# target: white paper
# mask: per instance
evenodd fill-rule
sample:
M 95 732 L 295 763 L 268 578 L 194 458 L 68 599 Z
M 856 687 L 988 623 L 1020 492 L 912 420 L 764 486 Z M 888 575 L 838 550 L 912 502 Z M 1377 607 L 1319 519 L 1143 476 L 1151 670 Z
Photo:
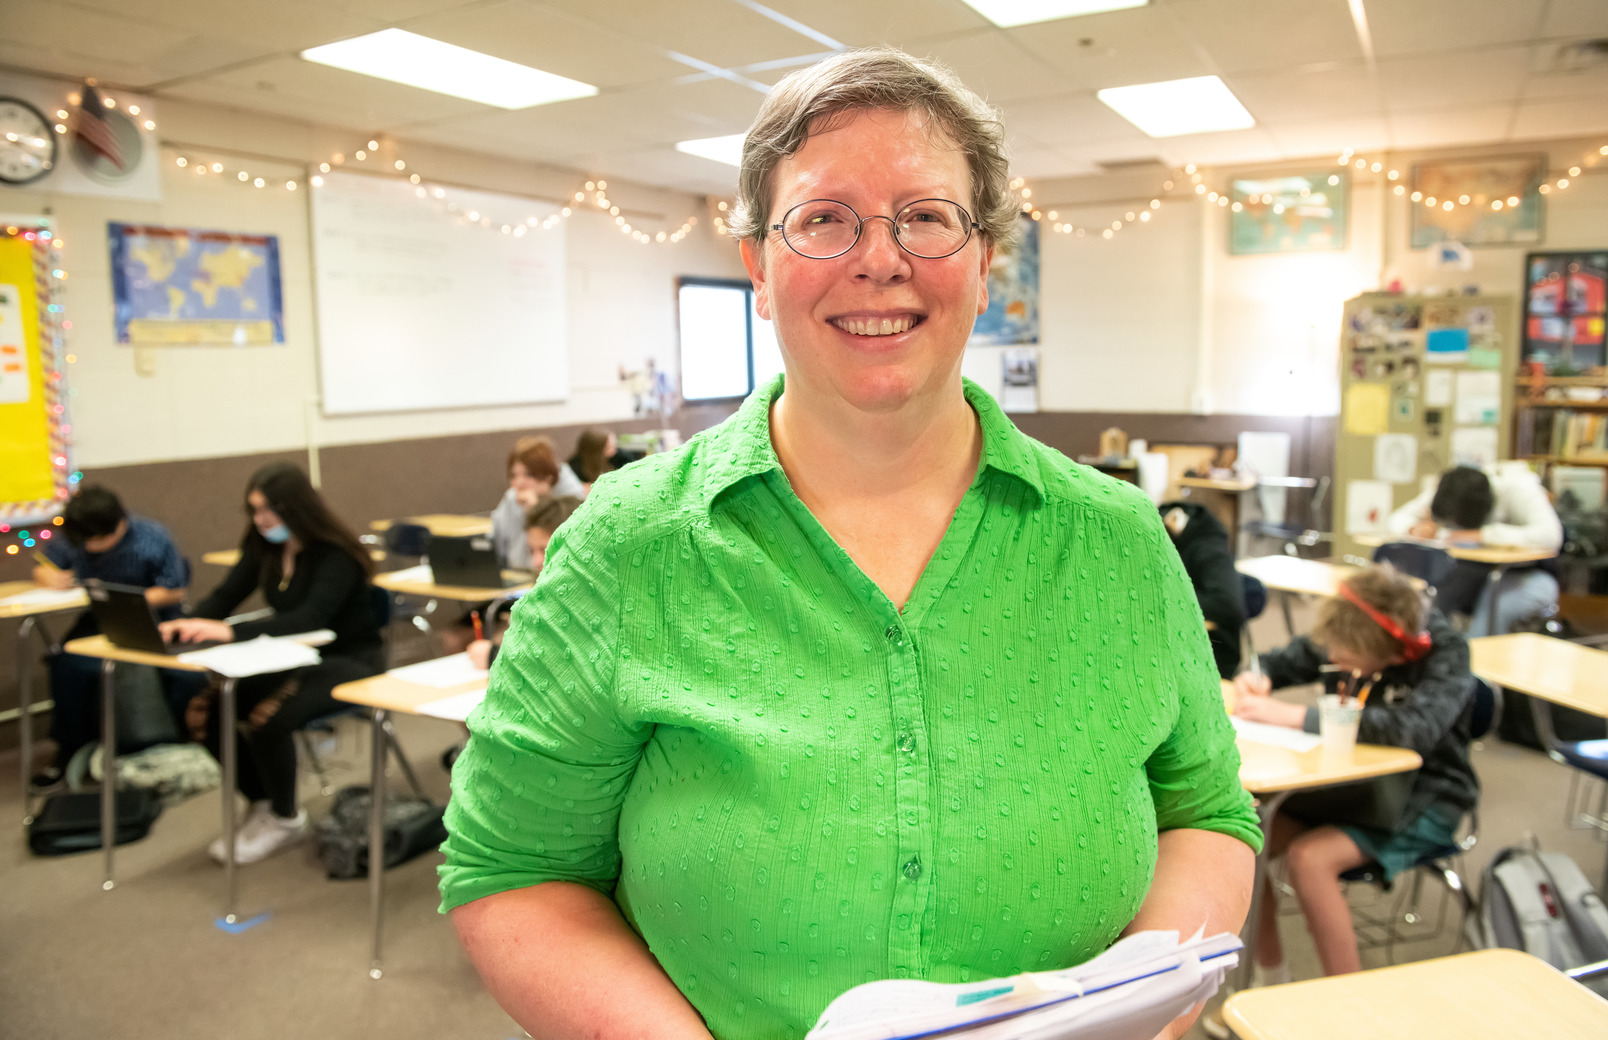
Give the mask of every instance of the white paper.
M 1463 427 L 1454 429 L 1451 440 L 1452 464 L 1476 467 L 1492 466 L 1497 460 L 1498 450 L 1498 430 L 1493 426 Z
M 487 692 L 485 688 L 481 688 L 422 704 L 415 708 L 415 713 L 453 721 L 464 722 L 475 707 L 481 703 Z
M 224 644 L 177 655 L 176 660 L 202 666 L 213 672 L 227 677 L 238 678 L 290 670 L 320 663 L 321 657 L 316 649 L 290 638 L 275 638 L 264 636 L 256 639 Z
M 1459 424 L 1493 426 L 1499 421 L 1501 404 L 1501 389 L 1500 376 L 1497 371 L 1477 370 L 1459 370 L 1455 372 L 1456 394 L 1454 421 Z
M 1414 482 L 1417 478 L 1417 438 L 1409 434 L 1382 434 L 1375 438 L 1374 476 L 1376 480 L 1394 484 Z
M 389 676 L 414 684 L 444 689 L 475 681 L 484 682 L 489 672 L 475 667 L 470 661 L 467 653 L 458 653 L 391 670 Z
M 1347 484 L 1346 505 L 1346 530 L 1348 534 L 1382 532 L 1393 508 L 1392 485 L 1383 481 L 1375 480 L 1352 480 Z
M 381 576 L 389 581 L 433 583 L 433 574 L 430 567 L 426 562 L 409 567 L 385 573 Z
M 1322 745 L 1322 736 L 1286 727 L 1256 722 L 1232 716 L 1231 721 L 1239 738 L 1248 742 L 1285 748 L 1297 752 L 1308 752 Z
M 1443 407 L 1451 405 L 1453 401 L 1453 373 L 1451 369 L 1432 368 L 1425 371 L 1424 398 L 1426 407 Z
M 0 605 L 23 605 L 49 608 L 53 607 L 68 608 L 87 605 L 87 596 L 81 588 L 58 589 L 42 588 L 35 588 L 0 599 Z

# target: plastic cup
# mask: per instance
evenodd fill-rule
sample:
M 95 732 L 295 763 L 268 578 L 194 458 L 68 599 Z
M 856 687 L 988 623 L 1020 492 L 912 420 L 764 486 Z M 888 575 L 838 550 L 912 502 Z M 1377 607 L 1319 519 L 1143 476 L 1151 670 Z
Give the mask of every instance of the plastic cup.
M 1320 698 L 1320 731 L 1324 755 L 1349 756 L 1356 746 L 1361 707 L 1355 697 L 1343 700 L 1339 695 L 1331 694 Z

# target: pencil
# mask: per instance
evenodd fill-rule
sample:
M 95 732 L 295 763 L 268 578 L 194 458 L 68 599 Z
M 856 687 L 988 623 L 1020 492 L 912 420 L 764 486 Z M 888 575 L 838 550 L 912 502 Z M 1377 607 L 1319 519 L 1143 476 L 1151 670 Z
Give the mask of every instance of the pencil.
M 43 552 L 36 549 L 32 552 L 33 558 L 37 561 L 39 565 L 53 572 L 59 571 L 62 569 L 54 564 Z
M 475 641 L 484 639 L 483 625 L 479 613 L 474 611 L 470 612 Z

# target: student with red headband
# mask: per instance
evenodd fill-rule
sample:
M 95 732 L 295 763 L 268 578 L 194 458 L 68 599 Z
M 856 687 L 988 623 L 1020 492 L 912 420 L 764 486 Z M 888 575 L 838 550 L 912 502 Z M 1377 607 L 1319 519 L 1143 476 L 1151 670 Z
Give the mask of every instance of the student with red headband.
M 1451 845 L 1462 815 L 1474 806 L 1480 789 L 1469 760 L 1469 707 L 1474 687 L 1466 640 L 1443 616 L 1430 607 L 1414 583 L 1385 564 L 1369 568 L 1342 584 L 1339 596 L 1326 601 L 1313 632 L 1261 657 L 1261 674 L 1245 673 L 1236 678 L 1236 715 L 1246 719 L 1318 732 L 1318 710 L 1270 698 L 1270 690 L 1322 681 L 1331 693 L 1343 682 L 1351 695 L 1363 697 L 1358 741 L 1413 749 L 1424 759 L 1401 810 L 1389 828 L 1342 823 L 1303 810 L 1297 796 L 1288 801 L 1275 819 L 1270 852 L 1285 854 L 1288 874 L 1315 942 L 1325 975 L 1360 970 L 1359 952 L 1340 875 L 1353 868 L 1377 862 L 1391 878 L 1435 850 Z M 1277 908 L 1269 885 L 1259 923 L 1257 978 L 1270 983 L 1288 980 L 1277 928 Z

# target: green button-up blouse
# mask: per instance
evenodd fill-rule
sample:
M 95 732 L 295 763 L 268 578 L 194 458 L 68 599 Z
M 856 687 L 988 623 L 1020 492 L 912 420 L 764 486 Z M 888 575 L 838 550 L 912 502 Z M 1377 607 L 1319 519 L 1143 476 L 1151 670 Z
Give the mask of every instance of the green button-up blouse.
M 794 494 L 771 446 L 768 415 L 782 380 L 752 394 L 735 416 L 674 452 L 650 457 L 600 481 L 583 509 L 556 535 L 536 590 L 519 605 L 454 774 L 441 883 L 444 910 L 505 890 L 565 879 L 608 892 L 718 1038 L 800 1037 L 839 992 L 887 976 L 955 982 L 1078 963 L 1103 949 L 1135 915 L 1153 877 L 1159 830 L 1202 827 L 1261 846 L 1256 816 L 1237 780 L 1238 758 L 1196 599 L 1154 509 L 1138 489 L 1085 468 L 1020 433 L 982 389 L 964 387 L 984 436 L 978 472 L 902 614 L 850 559 Z

